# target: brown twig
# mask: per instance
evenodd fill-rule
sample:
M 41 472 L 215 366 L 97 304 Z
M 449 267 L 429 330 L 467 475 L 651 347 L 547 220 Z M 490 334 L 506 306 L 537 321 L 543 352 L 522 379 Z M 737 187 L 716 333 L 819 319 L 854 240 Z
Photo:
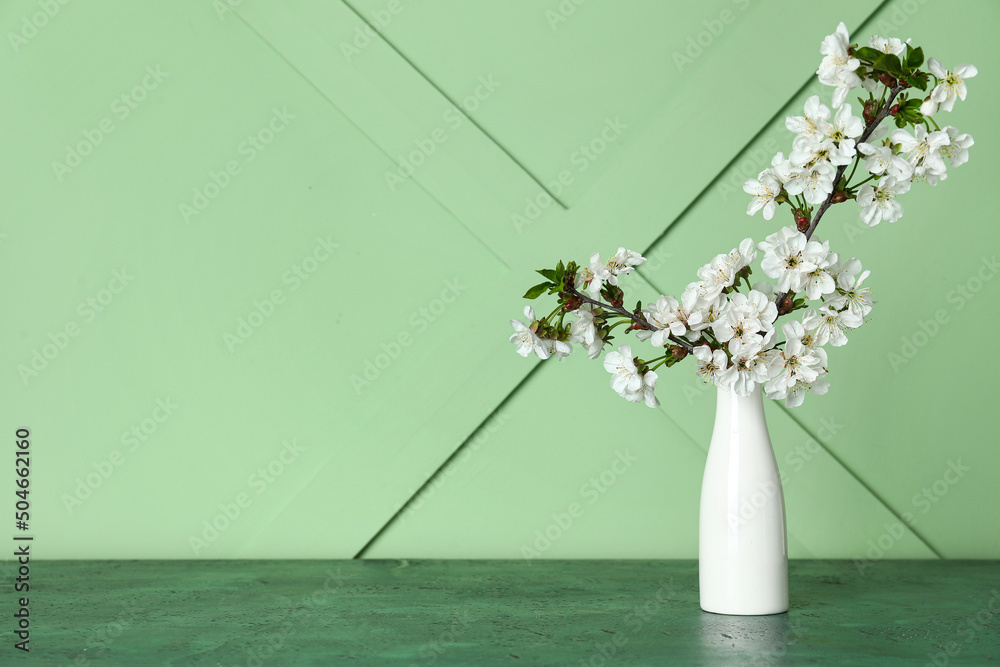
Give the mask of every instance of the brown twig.
M 585 302 L 593 305 L 616 313 L 628 317 L 643 328 L 652 331 L 656 331 L 660 329 L 650 324 L 646 319 L 629 312 L 623 308 L 614 306 L 594 299 L 580 292 L 573 287 L 564 286 L 564 290 Z M 693 351 L 694 345 L 671 334 L 667 336 L 670 341 L 684 348 L 689 352 Z
M 865 143 L 878 126 L 889 114 L 895 97 L 909 85 L 896 85 L 890 89 L 890 94 L 878 115 L 874 117 L 861 136 L 857 139 L 856 144 Z M 834 180 L 834 188 L 822 203 L 816 214 L 805 233 L 807 241 L 811 238 L 823 215 L 832 204 L 835 196 L 837 194 L 840 181 L 849 165 L 842 165 L 837 168 Z M 779 293 L 774 302 L 779 310 L 779 316 L 786 313 L 781 312 L 782 304 L 790 292 Z M 860 160 L 860 152 L 855 159 Z

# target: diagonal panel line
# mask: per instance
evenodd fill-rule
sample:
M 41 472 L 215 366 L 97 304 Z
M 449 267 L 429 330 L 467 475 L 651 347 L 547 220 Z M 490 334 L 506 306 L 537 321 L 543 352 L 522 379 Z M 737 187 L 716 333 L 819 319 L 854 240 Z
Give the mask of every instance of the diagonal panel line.
M 722 179 L 727 171 L 740 161 L 758 139 L 781 118 L 782 112 L 792 101 L 803 93 L 812 83 L 811 77 L 797 90 L 743 147 L 692 200 L 664 230 L 648 248 L 644 254 L 648 254 L 655 246 L 666 239 L 671 231 L 677 226 L 700 199 Z M 933 553 L 939 558 L 944 558 L 940 551 L 933 546 L 928 539 L 903 519 L 901 515 L 890 504 L 850 467 L 786 408 L 782 406 L 778 406 L 837 463 L 889 512 L 898 520 Z M 893 0 L 884 0 L 851 32 L 854 34 L 864 29 L 884 7 L 890 4 Z M 650 278 L 644 275 L 643 278 L 658 291 L 663 292 Z
M 317 93 L 331 105 L 343 119 L 369 140 L 376 150 L 392 162 L 393 158 L 380 144 L 341 109 L 339 105 L 294 63 L 238 11 L 236 15 L 258 39 Z M 464 229 L 487 252 L 491 255 L 506 268 L 510 269 L 509 264 L 501 257 L 470 228 L 464 221 L 433 193 L 416 179 L 412 179 L 413 183 Z
M 870 495 L 902 524 L 933 553 L 940 559 L 944 558 L 943 554 L 931 544 L 929 540 L 919 532 L 908 522 L 877 492 L 821 440 L 788 408 L 779 403 L 778 407 L 805 433 L 820 447 Z M 690 434 L 675 421 L 667 412 L 666 414 L 676 426 L 690 438 Z M 642 276 L 655 290 L 661 293 L 666 293 L 646 277 Z
M 467 438 L 433 471 L 425 481 L 370 539 L 357 553 L 353 558 L 357 559 L 364 558 L 367 553 L 391 527 L 394 522 L 421 496 L 422 492 L 432 484 L 462 452 L 466 446 L 508 403 L 516 394 L 545 363 L 537 362 L 519 382 L 471 432 Z M 661 406 L 658 411 L 666 419 L 696 448 L 703 454 L 705 450 L 699 446 L 697 440 L 666 410 L 666 406 Z
M 666 238 L 672 229 L 679 224 L 694 206 L 751 148 L 782 115 L 782 110 L 805 91 L 812 82 L 811 77 L 800 86 L 726 164 L 721 169 L 647 248 L 645 254 Z M 361 558 L 415 500 L 463 450 L 477 432 L 499 411 L 543 364 L 536 364 L 466 439 L 428 478 L 420 488 L 404 503 L 356 554 L 354 558 Z M 898 512 L 864 480 L 848 466 L 784 407 L 779 406 L 798 426 L 825 450 L 835 462 L 839 465 L 891 514 L 910 529 L 911 533 L 939 558 L 944 557 L 924 536 L 904 521 Z M 869 14 L 853 32 L 862 31 L 886 5 L 890 4 L 892 0 L 883 1 Z M 648 276 L 642 275 L 643 279 L 657 291 L 663 292 Z M 447 97 L 428 77 L 427 81 Z M 664 412 L 667 418 L 677 425 L 677 421 Z M 679 430 L 690 438 L 686 431 L 678 425 Z M 358 14 L 362 21 L 368 22 L 364 17 Z M 359 13 L 351 6 L 352 12 Z M 341 0 L 349 6 L 347 0 Z
M 338 104 L 263 34 L 245 17 L 237 10 L 235 15 L 259 40 L 335 110 L 351 126 L 370 141 L 374 148 L 391 162 L 393 159 L 374 138 L 370 135 L 352 118 L 342 110 Z M 503 406 L 520 384 L 527 380 L 536 369 L 532 369 L 522 380 L 472 432 L 468 438 L 438 467 L 413 495 L 409 497 L 401 509 L 388 520 L 362 548 L 355 557 L 359 557 L 403 510 L 412 503 L 413 499 L 430 483 L 435 479 L 439 473 L 461 450 L 464 446 L 481 427 L 489 419 Z M 414 178 L 415 185 L 465 230 L 471 237 L 477 241 L 480 247 L 491 255 L 506 269 L 510 269 L 509 264 L 481 239 L 477 233 L 473 230 L 441 200 L 421 183 Z M 306 482 L 311 484 L 318 471 Z M 327 466 L 327 462 L 320 467 Z M 353 13 L 358 13 L 352 8 Z
M 901 513 L 896 511 L 890 504 L 824 443 L 794 415 L 791 409 L 779 403 L 778 407 L 833 459 L 839 465 L 847 472 L 871 495 L 889 511 L 901 524 L 905 526 L 940 559 L 945 559 L 944 555 L 924 536 L 917 531 L 913 525 L 902 518 Z
M 699 200 L 721 180 L 729 169 L 738 163 L 741 159 L 751 148 L 776 122 L 782 119 L 782 111 L 795 99 L 808 89 L 813 82 L 811 76 L 794 92 L 747 142 L 743 146 L 698 193 L 680 213 L 665 227 L 663 232 L 649 245 L 648 251 L 667 238 L 669 234 L 683 219 Z M 852 30 L 852 34 L 862 31 L 886 5 L 890 4 L 894 0 L 883 0 L 861 23 L 858 27 Z
M 568 206 L 554 193 L 530 170 L 474 118 L 430 77 L 405 54 L 374 25 L 347 0 L 342 0 L 343 4 L 347 7 L 376 34 L 421 77 L 443 97 L 450 103 L 519 168 L 557 203 L 563 210 L 568 210 Z
M 355 555 L 354 559 L 363 558 L 365 554 L 407 509 L 438 477 L 463 451 L 481 429 L 502 410 L 520 389 L 543 366 L 543 362 L 537 361 L 534 365 L 494 408 L 489 414 L 485 416 L 466 438 L 428 477 L 425 481 L 367 542 Z

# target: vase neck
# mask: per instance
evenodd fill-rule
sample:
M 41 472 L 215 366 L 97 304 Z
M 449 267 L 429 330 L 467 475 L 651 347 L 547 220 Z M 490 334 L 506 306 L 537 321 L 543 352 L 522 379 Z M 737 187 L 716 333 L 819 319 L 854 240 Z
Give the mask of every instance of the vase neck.
M 728 429 L 737 428 L 750 422 L 763 422 L 764 418 L 763 407 L 763 397 L 760 385 L 757 385 L 749 396 L 740 396 L 734 391 L 717 388 L 716 426 Z

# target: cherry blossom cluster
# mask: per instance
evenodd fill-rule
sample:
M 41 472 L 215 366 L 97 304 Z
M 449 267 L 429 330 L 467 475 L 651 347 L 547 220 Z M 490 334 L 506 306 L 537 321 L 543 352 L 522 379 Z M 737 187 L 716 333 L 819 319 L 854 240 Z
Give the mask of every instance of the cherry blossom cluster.
M 788 156 L 778 152 L 768 168 L 744 183 L 744 191 L 753 196 L 746 212 L 751 216 L 760 210 L 767 221 L 772 218 L 778 205 L 789 203 L 800 231 L 807 232 L 824 207 L 813 217 L 814 206 L 854 200 L 860 205 L 860 218 L 869 226 L 898 220 L 904 212 L 896 197 L 906 193 L 915 180 L 935 185 L 947 177 L 947 166 L 957 167 L 967 161 L 974 138 L 950 125 L 940 127 L 934 117 L 940 111 L 952 111 L 955 101 L 967 98 L 966 80 L 978 74 L 975 66 L 966 64 L 949 71 L 933 57 L 927 60 L 928 73 L 920 70 L 924 51 L 898 39 L 872 36 L 867 47 L 852 45 L 843 22 L 835 32 L 825 38 L 820 49 L 824 57 L 817 72 L 820 83 L 835 87 L 831 110 L 814 95 L 805 102 L 803 115 L 786 117 L 785 126 L 796 135 Z M 858 98 L 860 116 L 845 99 L 854 88 L 866 90 L 869 99 Z M 907 91 L 914 88 L 925 92 L 932 77 L 935 85 L 926 97 L 912 97 Z M 890 134 L 878 123 L 891 115 L 897 128 Z M 859 165 L 864 165 L 858 181 L 851 183 Z
M 559 304 L 547 318 L 537 319 L 530 306 L 524 310 L 528 323 L 511 319 L 512 339 L 521 355 L 560 359 L 572 352 L 574 343 L 583 346 L 591 359 L 597 358 L 612 338 L 611 330 L 623 323 L 642 341 L 657 349 L 659 355 L 645 361 L 634 355 L 631 345 L 623 345 L 605 356 L 604 367 L 611 375 L 611 389 L 627 400 L 659 407 L 654 392 L 658 378 L 655 368 L 669 367 L 690 355 L 697 359 L 697 374 L 705 381 L 747 397 L 759 383 L 769 398 L 783 399 L 789 408 L 801 404 L 807 390 L 821 395 L 828 389 L 825 345 L 840 346 L 847 342 L 846 331 L 859 327 L 872 308 L 870 293 L 863 284 L 868 275 L 856 258 L 843 261 L 824 243 L 809 240 L 791 225 L 755 244 L 749 237 L 727 254 L 719 254 L 696 272 L 700 280 L 690 283 L 679 298 L 662 295 L 645 310 L 639 302 L 631 313 L 623 309 L 618 279 L 646 261 L 638 253 L 622 248 L 605 264 L 596 253 L 586 268 L 571 264 L 540 272 L 551 280 L 536 286 L 525 295 L 532 299 L 546 291 L 560 294 Z M 760 281 L 750 287 L 749 278 L 759 251 L 762 271 L 776 282 Z M 784 323 L 781 338 L 774 326 L 779 315 L 803 309 L 801 319 Z M 802 292 L 804 297 L 775 299 L 782 292 Z M 819 302 L 814 309 L 806 309 L 805 300 Z
M 537 318 L 533 308 L 525 307 L 525 321 L 511 320 L 513 342 L 520 356 L 563 359 L 579 344 L 595 360 L 614 339 L 613 330 L 621 326 L 655 351 L 651 359 L 640 358 L 628 343 L 606 353 L 603 363 L 613 390 L 627 400 L 658 408 L 656 368 L 670 367 L 690 356 L 695 359 L 695 373 L 704 381 L 746 397 L 760 387 L 768 398 L 784 401 L 787 407 L 800 406 L 806 393 L 824 394 L 829 389 L 826 346 L 845 346 L 849 332 L 861 326 L 874 305 L 865 283 L 869 275 L 857 258 L 842 259 L 828 244 L 812 238 L 819 221 L 831 205 L 856 199 L 866 225 L 898 220 L 903 211 L 895 196 L 905 193 L 916 180 L 935 185 L 947 177 L 947 167 L 965 163 L 973 139 L 950 126 L 939 127 L 933 116 L 967 96 L 964 80 L 978 73 L 971 64 L 947 70 L 932 57 L 922 72 L 923 50 L 898 39 L 873 36 L 866 48 L 851 44 L 844 23 L 821 43 L 823 59 L 817 72 L 821 83 L 835 87 L 831 110 L 815 95 L 806 101 L 803 115 L 786 118 L 786 127 L 796 135 L 788 156 L 778 153 L 767 168 L 743 187 L 753 198 L 746 213 L 772 219 L 779 204 L 790 204 L 794 222 L 756 243 L 748 237 L 728 253 L 719 254 L 697 271 L 698 280 L 688 284 L 679 297 L 662 295 L 644 308 L 641 300 L 629 311 L 619 280 L 647 261 L 639 253 L 621 247 L 605 262 L 596 252 L 585 266 L 572 262 L 537 271 L 546 279 L 524 293 L 528 300 L 555 293 L 559 304 L 546 316 Z M 857 87 L 868 92 L 868 100 L 859 98 L 861 115 L 855 115 L 845 98 Z M 760 270 L 770 279 L 751 283 L 752 265 L 759 259 Z M 888 136 L 880 124 L 891 116 L 897 129 Z M 850 183 L 860 165 L 864 165 L 863 181 Z M 912 89 L 927 91 L 927 96 L 910 96 Z

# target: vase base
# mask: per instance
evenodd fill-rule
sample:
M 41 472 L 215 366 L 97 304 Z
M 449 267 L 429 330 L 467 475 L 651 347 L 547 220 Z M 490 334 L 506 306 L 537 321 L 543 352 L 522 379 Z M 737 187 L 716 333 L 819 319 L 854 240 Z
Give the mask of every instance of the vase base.
M 737 611 L 720 607 L 706 608 L 705 604 L 701 606 L 702 611 L 718 615 L 737 616 L 759 616 L 783 614 L 788 612 L 788 607 L 776 609 L 748 610 L 743 610 Z

